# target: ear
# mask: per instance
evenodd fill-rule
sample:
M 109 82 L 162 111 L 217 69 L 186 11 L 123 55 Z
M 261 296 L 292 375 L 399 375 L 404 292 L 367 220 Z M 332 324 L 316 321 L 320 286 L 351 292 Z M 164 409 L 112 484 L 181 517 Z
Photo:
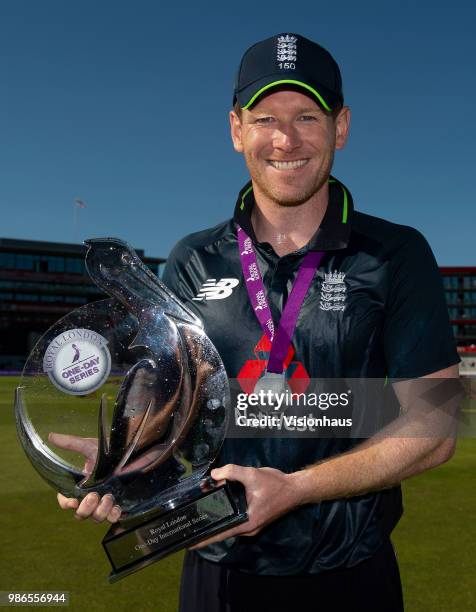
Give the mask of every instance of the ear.
M 236 113 L 232 110 L 229 114 L 230 121 L 231 135 L 232 140 L 235 151 L 241 153 L 243 152 L 242 137 L 242 123 L 240 119 Z
M 335 121 L 335 132 L 336 136 L 335 149 L 342 149 L 345 145 L 349 134 L 350 124 L 350 119 L 351 115 L 349 106 L 344 106 L 339 113 Z

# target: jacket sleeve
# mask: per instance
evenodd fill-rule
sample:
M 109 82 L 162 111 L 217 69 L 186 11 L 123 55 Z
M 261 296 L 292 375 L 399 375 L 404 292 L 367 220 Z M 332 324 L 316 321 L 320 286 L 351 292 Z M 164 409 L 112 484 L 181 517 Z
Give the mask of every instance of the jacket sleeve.
M 194 295 L 193 287 L 187 267 L 193 252 L 184 245 L 184 240 L 180 240 L 173 248 L 168 257 L 162 277 L 162 281 L 184 304 L 189 305 Z
M 399 248 L 392 259 L 384 331 L 384 348 L 388 377 L 393 378 L 414 378 L 423 376 L 460 362 L 456 349 L 454 336 L 451 328 L 441 275 L 430 247 L 424 237 L 416 230 L 409 228 L 408 240 Z

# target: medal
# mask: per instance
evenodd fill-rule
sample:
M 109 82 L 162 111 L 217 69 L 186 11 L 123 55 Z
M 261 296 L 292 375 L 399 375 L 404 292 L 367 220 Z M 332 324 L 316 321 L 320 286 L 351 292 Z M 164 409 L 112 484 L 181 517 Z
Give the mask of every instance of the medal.
M 270 402 L 274 404 L 275 396 L 283 394 L 289 389 L 284 372 L 278 373 L 265 371 L 264 375 L 258 380 L 253 391 L 256 395 L 263 391 L 267 396 L 269 391 L 271 393 Z
M 257 381 L 254 392 L 258 393 L 263 390 L 266 394 L 271 390 L 271 399 L 276 400 L 276 395 L 281 395 L 289 388 L 286 381 L 283 364 L 289 349 L 299 313 L 305 297 L 316 271 L 322 259 L 324 252 L 311 251 L 303 258 L 284 309 L 281 315 L 276 333 L 264 285 L 259 268 L 254 247 L 251 239 L 241 227 L 237 225 L 237 234 L 241 266 L 250 302 L 260 325 L 268 337 L 271 343 L 271 348 L 267 366 L 264 375 Z
M 273 412 L 278 409 L 278 406 L 282 409 L 286 407 L 286 402 L 282 401 L 278 404 L 278 397 L 283 397 L 289 388 L 284 372 L 277 373 L 266 371 L 257 382 L 254 389 L 253 393 L 259 396 L 261 401 L 260 402 L 259 407 L 262 412 Z

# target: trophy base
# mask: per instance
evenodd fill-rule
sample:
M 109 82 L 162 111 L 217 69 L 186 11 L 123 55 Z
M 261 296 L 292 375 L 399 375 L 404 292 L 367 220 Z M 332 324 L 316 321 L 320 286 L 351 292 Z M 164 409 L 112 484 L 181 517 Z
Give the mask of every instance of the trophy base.
M 159 509 L 156 513 L 148 512 L 145 520 L 129 528 L 122 526 L 120 522 L 111 526 L 102 542 L 112 567 L 112 571 L 108 578 L 111 584 L 181 549 L 189 547 L 216 534 L 229 529 L 248 520 L 244 486 L 238 482 L 227 482 L 204 493 L 193 500 L 169 509 Z

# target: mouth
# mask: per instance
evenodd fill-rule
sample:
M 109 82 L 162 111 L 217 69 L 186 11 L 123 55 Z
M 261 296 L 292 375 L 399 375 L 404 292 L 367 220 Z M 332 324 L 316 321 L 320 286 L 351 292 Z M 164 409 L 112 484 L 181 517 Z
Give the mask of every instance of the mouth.
M 305 166 L 309 161 L 309 159 L 299 159 L 301 160 L 283 161 L 271 160 L 267 160 L 268 164 L 274 168 L 278 170 L 296 170 Z

